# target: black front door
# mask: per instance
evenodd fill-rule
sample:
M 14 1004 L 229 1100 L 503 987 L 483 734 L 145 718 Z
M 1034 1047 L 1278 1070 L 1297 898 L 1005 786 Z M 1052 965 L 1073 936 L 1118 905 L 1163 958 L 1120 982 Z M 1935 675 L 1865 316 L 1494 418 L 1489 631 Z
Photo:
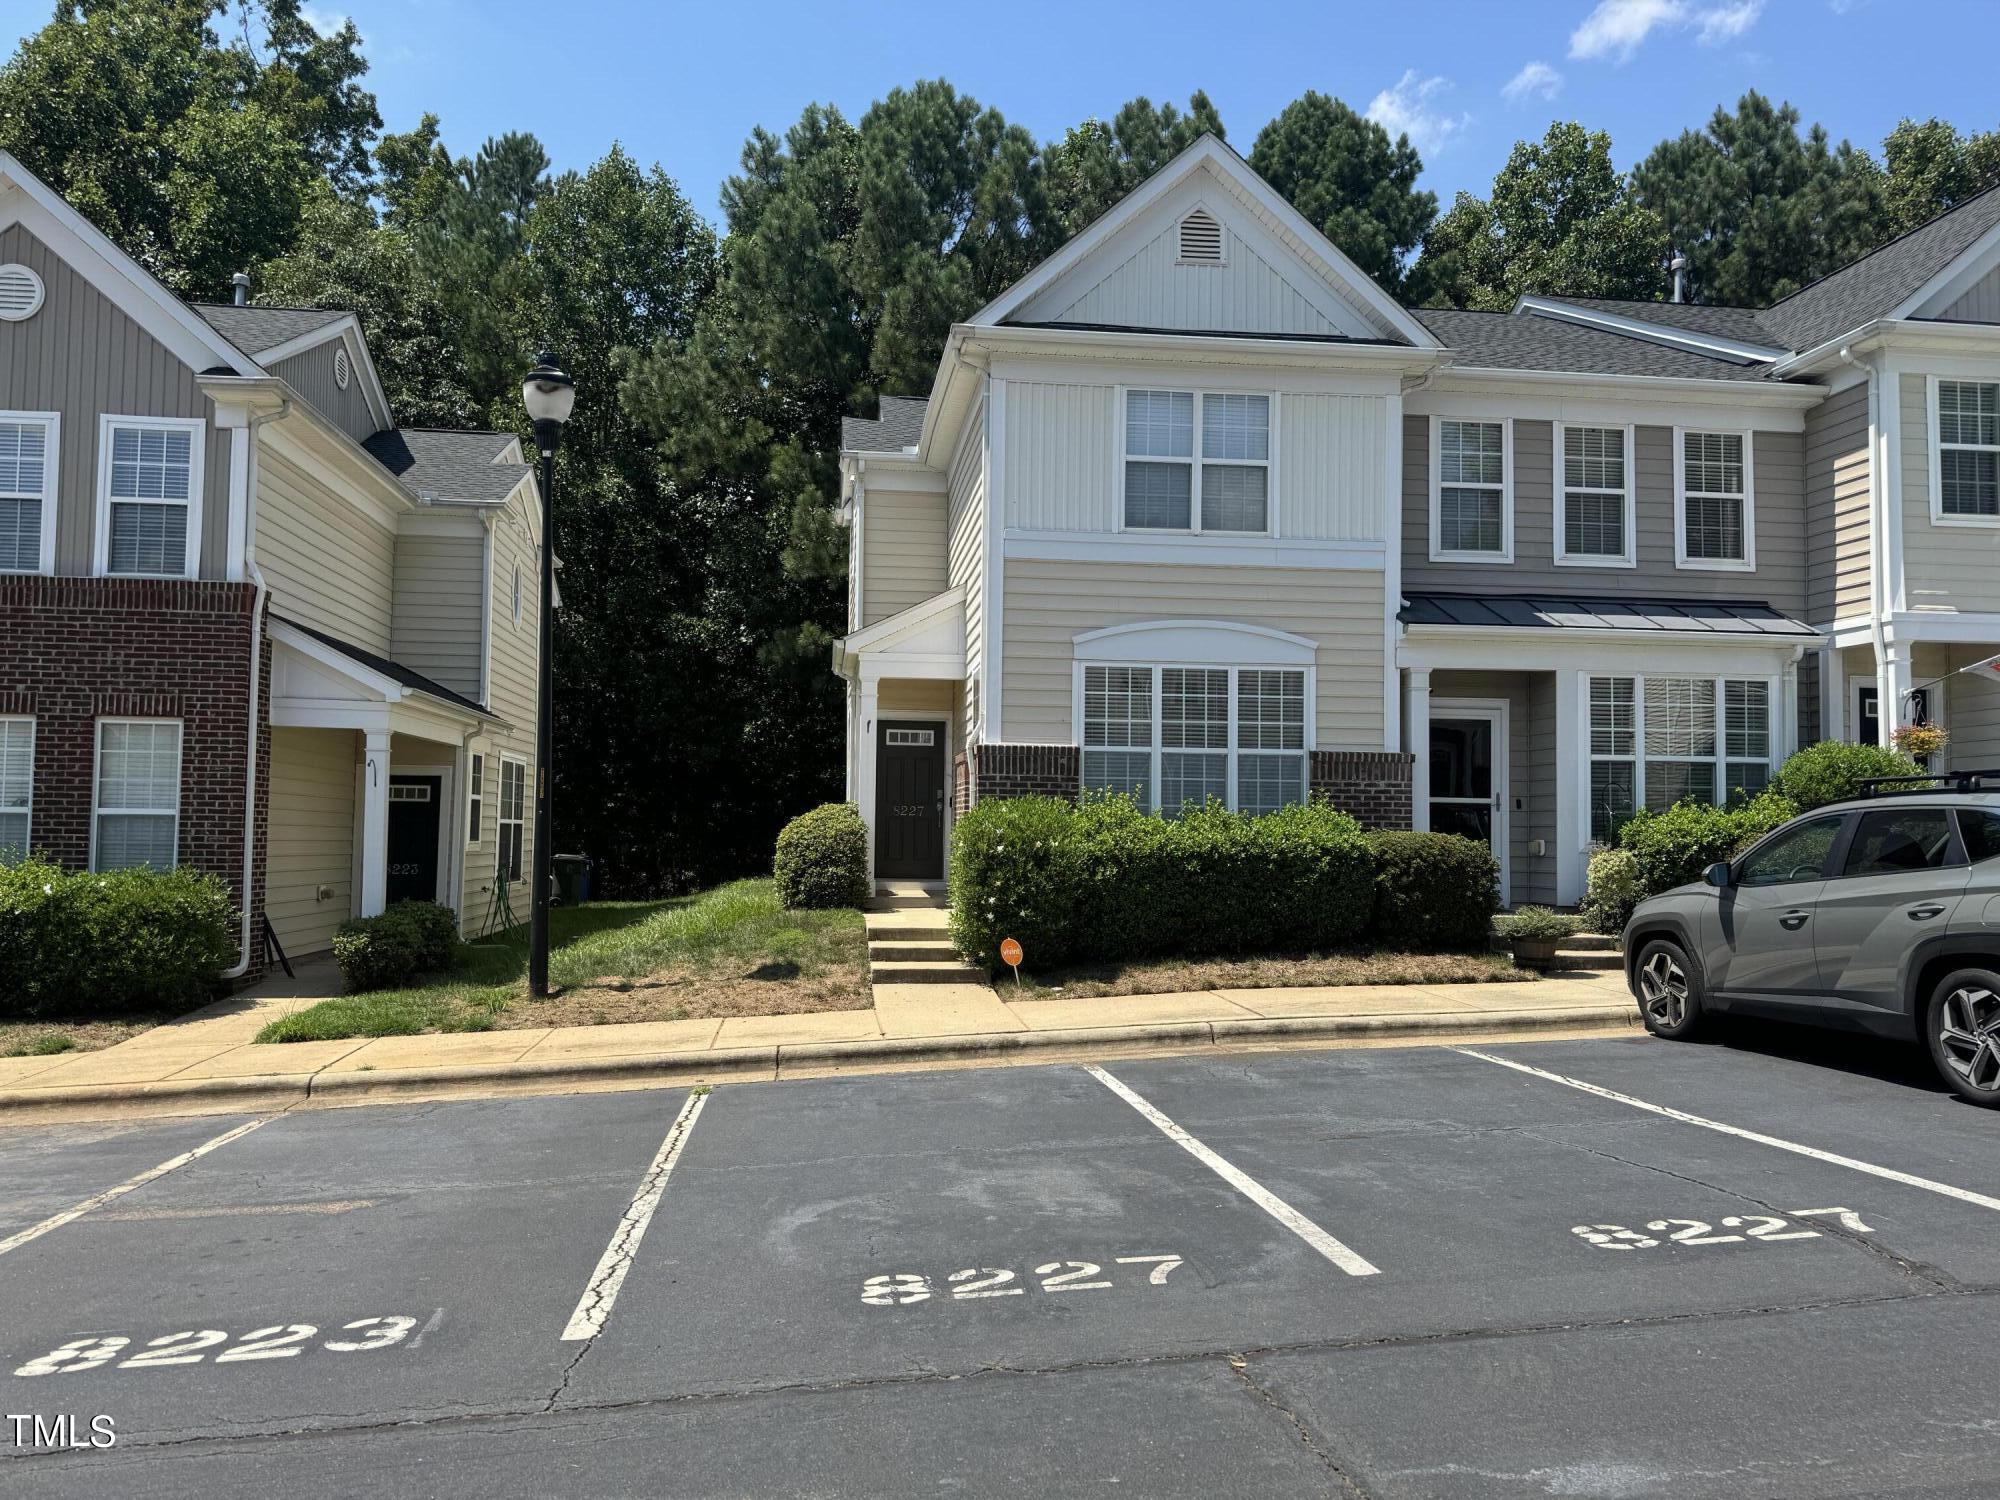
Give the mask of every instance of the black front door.
M 877 797 L 875 832 L 876 875 L 886 878 L 942 879 L 944 872 L 944 816 L 945 788 L 944 727 L 938 722 L 881 721 L 878 727 Z
M 437 776 L 390 776 L 388 821 L 386 898 L 390 902 L 408 899 L 434 901 L 438 899 L 438 864 L 442 779 Z

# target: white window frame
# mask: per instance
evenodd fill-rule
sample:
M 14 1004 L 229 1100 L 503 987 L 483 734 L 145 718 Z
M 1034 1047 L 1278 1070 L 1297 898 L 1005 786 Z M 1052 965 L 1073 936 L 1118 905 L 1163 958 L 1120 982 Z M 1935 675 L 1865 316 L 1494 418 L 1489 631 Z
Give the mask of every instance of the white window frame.
M 1556 422 L 1554 426 L 1553 478 L 1554 482 L 1554 513 L 1553 558 L 1557 567 L 1634 569 L 1637 565 L 1636 534 L 1636 428 L 1633 424 Z M 1569 487 L 1566 482 L 1566 438 L 1568 433 L 1593 430 L 1622 432 L 1624 465 L 1622 550 L 1617 554 L 1570 554 L 1567 549 L 1567 508 Z M 1581 485 L 1579 491 L 1608 496 L 1617 492 Z
M 526 759 L 502 753 L 500 757 L 501 771 L 497 800 L 495 826 L 499 836 L 498 849 L 505 849 L 507 845 L 505 833 L 510 826 L 521 829 L 521 873 L 517 875 L 510 872 L 506 877 L 506 883 L 510 885 L 527 879 L 529 872 L 529 854 L 525 833 L 532 798 L 529 793 L 530 769 Z M 507 813 L 506 772 L 508 766 L 519 767 L 522 790 L 522 809 L 519 818 L 510 818 Z
M 1673 432 L 1674 532 L 1676 569 L 1695 571 L 1750 572 L 1756 569 L 1756 535 L 1754 453 L 1754 429 L 1709 426 L 1674 426 Z M 1690 558 L 1686 544 L 1687 499 L 1685 441 L 1687 435 L 1735 436 L 1741 438 L 1743 458 L 1743 557 L 1739 559 Z M 1716 492 L 1699 492 L 1705 499 Z
M 1979 385 L 2000 384 L 2000 376 L 1989 378 L 1927 375 L 1927 417 L 1932 458 L 1928 476 L 1931 520 L 1934 526 L 1986 529 L 2000 528 L 2000 515 L 1987 516 L 1946 512 L 1943 505 L 1942 476 L 1942 459 L 1945 448 L 1941 438 L 1941 383 L 1948 377 L 1953 383 Z M 1996 453 L 1996 464 L 2000 466 L 2000 445 L 1953 443 L 1951 448 L 1963 451 Z
M 1117 388 L 1114 485 L 1115 532 L 1136 536 L 1179 537 L 1202 536 L 1276 538 L 1279 534 L 1280 392 L 1269 387 L 1193 387 L 1165 384 L 1157 385 L 1121 385 Z M 1203 403 L 1207 397 L 1247 396 L 1265 397 L 1268 411 L 1267 460 L 1217 459 L 1210 461 L 1221 467 L 1263 467 L 1267 472 L 1267 527 L 1260 531 L 1206 528 L 1202 525 Z M 1127 469 L 1130 462 L 1184 463 L 1190 467 L 1190 528 L 1128 526 L 1125 517 L 1125 490 Z M 1190 395 L 1194 400 L 1192 454 L 1186 459 L 1128 453 L 1128 398 L 1132 391 Z
M 1429 422 L 1429 558 L 1431 562 L 1509 565 L 1515 560 L 1515 442 L 1513 419 L 1488 413 L 1448 411 L 1431 415 Z M 1500 426 L 1502 434 L 1501 524 L 1502 546 L 1499 552 L 1448 550 L 1441 545 L 1441 429 L 1446 421 Z M 1485 488 L 1455 484 L 1455 488 Z
M 0 569 L 0 573 L 14 576 L 53 575 L 59 483 L 61 415 L 57 412 L 0 410 L 0 423 L 40 423 L 45 429 L 45 456 L 42 491 L 38 499 L 41 506 L 39 556 L 38 566 L 32 570 Z M 19 492 L 7 492 L 5 498 L 28 498 Z
M 108 813 L 101 806 L 101 767 L 105 726 L 111 725 L 173 724 L 177 733 L 177 769 L 174 806 L 170 808 L 120 808 L 108 810 L 110 816 L 171 816 L 173 820 L 173 845 L 177 862 L 180 814 L 181 786 L 186 774 L 186 728 L 183 719 L 161 716 L 101 716 L 94 721 L 89 844 L 89 870 L 99 874 L 99 832 L 102 818 Z
M 205 459 L 207 423 L 204 419 L 132 415 L 100 414 L 94 518 L 93 573 L 97 576 L 198 579 L 200 572 Z M 190 433 L 189 497 L 186 506 L 187 541 L 182 572 L 175 574 L 110 573 L 109 564 L 113 433 L 119 429 L 179 430 Z M 139 502 L 169 504 L 173 502 Z
M 11 724 L 26 724 L 28 731 L 29 766 L 26 804 L 20 809 L 0 807 L 0 812 L 9 813 L 19 812 L 24 814 L 26 819 L 19 856 L 24 859 L 32 852 L 35 772 L 35 758 L 37 743 L 37 719 L 32 715 L 0 715 L 0 730 Z M 5 851 L 9 846 L 0 843 L 0 862 L 4 862 Z
M 477 847 L 482 841 L 486 830 L 484 774 L 487 757 L 486 752 L 468 752 L 466 812 L 466 848 Z
M 1716 753 L 1707 757 L 1653 756 L 1660 760 L 1706 761 L 1713 765 L 1716 806 L 1726 806 L 1731 792 L 1728 774 L 1729 765 L 1760 763 L 1767 769 L 1767 787 L 1783 760 L 1784 740 L 1782 682 L 1778 675 L 1693 669 L 1650 673 L 1615 667 L 1580 672 L 1582 789 L 1585 803 L 1584 833 L 1594 838 L 1590 828 L 1592 769 L 1598 762 L 1629 763 L 1633 766 L 1633 811 L 1647 809 L 1646 690 L 1649 679 L 1692 679 L 1710 682 L 1715 709 Z M 1595 752 L 1591 731 L 1592 681 L 1599 678 L 1629 680 L 1633 685 L 1633 750 L 1628 754 Z M 1766 693 L 1767 745 L 1763 759 L 1728 755 L 1728 715 L 1725 684 L 1732 682 L 1763 683 Z

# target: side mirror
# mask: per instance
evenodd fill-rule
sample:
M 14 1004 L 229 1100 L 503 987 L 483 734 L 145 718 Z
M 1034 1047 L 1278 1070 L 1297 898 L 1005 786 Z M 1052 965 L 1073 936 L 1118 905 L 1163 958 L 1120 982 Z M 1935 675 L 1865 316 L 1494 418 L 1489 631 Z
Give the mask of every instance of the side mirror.
M 1702 878 L 1707 885 L 1719 889 L 1726 889 L 1732 885 L 1732 867 L 1726 862 L 1717 862 L 1706 868 Z

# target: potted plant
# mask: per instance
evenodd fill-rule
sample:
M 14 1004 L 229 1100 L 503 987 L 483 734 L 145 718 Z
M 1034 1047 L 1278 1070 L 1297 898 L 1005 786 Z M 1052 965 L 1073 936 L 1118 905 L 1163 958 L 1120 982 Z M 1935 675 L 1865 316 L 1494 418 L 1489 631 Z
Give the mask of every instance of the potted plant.
M 1497 920 L 1495 928 L 1508 945 L 1516 962 L 1535 969 L 1546 969 L 1552 965 L 1561 942 L 1579 930 L 1578 919 L 1543 906 L 1529 905 Z
M 1918 722 L 1899 727 L 1892 733 L 1892 741 L 1897 749 L 1928 769 L 1932 760 L 1943 753 L 1949 742 L 1949 732 L 1940 726 L 1929 722 Z

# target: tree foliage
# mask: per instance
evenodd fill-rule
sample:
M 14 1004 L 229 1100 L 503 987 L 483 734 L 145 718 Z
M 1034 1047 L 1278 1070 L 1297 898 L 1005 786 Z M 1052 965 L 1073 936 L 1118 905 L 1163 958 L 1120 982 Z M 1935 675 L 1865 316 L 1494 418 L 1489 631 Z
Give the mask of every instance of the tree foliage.
M 1920 122 L 1905 118 L 1884 141 L 1885 167 L 1883 233 L 1900 234 L 1915 228 L 1969 198 L 2000 183 L 2000 131 L 1964 133 L 1937 117 Z
M 1072 237 L 1205 133 L 1226 139 L 1222 119 L 1205 92 L 1195 91 L 1184 113 L 1169 102 L 1156 107 L 1144 95 L 1126 103 L 1108 123 L 1092 118 L 1070 128 L 1062 140 L 1048 143 L 1043 149 L 1050 227 L 1058 242 Z

